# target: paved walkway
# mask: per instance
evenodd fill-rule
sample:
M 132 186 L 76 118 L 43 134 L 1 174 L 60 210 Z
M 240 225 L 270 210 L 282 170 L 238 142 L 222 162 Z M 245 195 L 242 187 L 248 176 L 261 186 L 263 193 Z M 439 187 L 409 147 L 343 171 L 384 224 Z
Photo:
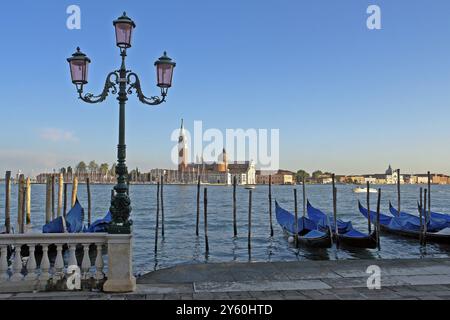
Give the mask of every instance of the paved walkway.
M 312 299 L 316 300 L 335 299 L 450 299 L 450 259 L 409 259 L 407 260 L 357 260 L 251 263 L 232 263 L 184 265 L 146 274 L 138 279 L 137 291 L 130 294 L 107 294 L 99 292 L 54 292 L 7 294 L 0 294 L 0 299 L 152 299 L 188 300 L 217 299 L 224 300 L 231 299 L 268 300 L 291 299 Z M 370 274 L 366 272 L 368 267 L 376 264 L 381 269 L 381 290 L 371 290 L 367 289 L 367 281 Z

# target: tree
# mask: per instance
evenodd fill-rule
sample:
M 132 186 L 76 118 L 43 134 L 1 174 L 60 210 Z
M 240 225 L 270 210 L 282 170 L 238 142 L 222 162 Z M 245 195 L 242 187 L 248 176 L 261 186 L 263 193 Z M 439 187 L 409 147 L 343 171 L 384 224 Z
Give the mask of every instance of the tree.
M 98 164 L 93 160 L 91 161 L 90 162 L 88 167 L 91 174 L 91 175 L 97 173 L 98 169 Z
M 76 173 L 78 174 L 82 174 L 86 173 L 86 169 L 87 167 L 84 161 L 82 161 L 78 163 L 76 167 Z
M 100 171 L 103 176 L 107 175 L 107 174 L 109 170 L 109 165 L 106 163 L 102 163 L 100 166 Z
M 111 176 L 115 177 L 116 175 L 116 163 L 114 163 L 111 165 L 110 174 Z
M 298 170 L 296 174 L 296 179 L 298 183 L 302 182 L 304 178 L 305 180 L 310 177 L 310 174 L 304 170 Z
M 67 178 L 68 180 L 72 180 L 73 176 L 73 170 L 71 166 L 68 166 L 66 171 L 67 173 Z
M 315 179 L 319 178 L 323 173 L 322 171 L 318 170 L 317 170 L 312 173 L 312 177 Z

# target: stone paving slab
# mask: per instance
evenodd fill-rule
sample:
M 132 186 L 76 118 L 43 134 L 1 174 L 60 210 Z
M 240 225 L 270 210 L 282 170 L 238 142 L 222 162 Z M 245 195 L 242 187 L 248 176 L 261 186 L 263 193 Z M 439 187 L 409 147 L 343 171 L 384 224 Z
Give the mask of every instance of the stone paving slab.
M 194 283 L 194 292 L 219 292 L 254 291 L 283 290 L 302 290 L 325 289 L 331 289 L 331 286 L 328 285 L 320 280 L 309 280 L 287 281 L 278 281 L 263 280 L 259 281 L 233 282 L 212 282 Z
M 155 284 L 149 285 L 137 284 L 136 293 L 141 294 L 176 294 L 189 293 L 193 293 L 193 284 L 188 284 L 190 283 L 184 284 L 185 283 L 181 284 Z
M 99 292 L 49 292 L 0 294 L 0 299 L 39 300 L 65 300 L 69 299 L 82 300 L 94 299 L 105 300 L 193 300 L 215 299 L 220 300 L 303 300 L 307 299 L 314 300 L 358 300 L 362 299 L 377 300 L 396 300 L 403 299 L 438 300 L 443 299 L 450 300 L 450 259 L 413 259 L 399 260 L 367 260 L 311 261 L 260 263 L 232 263 L 184 265 L 149 273 L 137 279 L 138 284 L 136 292 L 127 294 L 107 294 Z M 368 290 L 366 283 L 369 275 L 365 272 L 368 265 L 378 265 L 381 269 L 381 290 Z

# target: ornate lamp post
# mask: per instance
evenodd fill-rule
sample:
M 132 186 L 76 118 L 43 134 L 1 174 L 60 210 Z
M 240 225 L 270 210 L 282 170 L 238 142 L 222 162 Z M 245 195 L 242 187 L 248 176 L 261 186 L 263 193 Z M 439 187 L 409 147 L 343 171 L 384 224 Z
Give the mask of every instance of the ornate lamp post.
M 168 57 L 166 53 L 155 62 L 157 74 L 157 85 L 161 91 L 161 96 L 146 97 L 142 92 L 139 78 L 137 74 L 127 69 L 125 62 L 127 54 L 127 49 L 131 47 L 131 41 L 133 30 L 136 26 L 134 22 L 125 13 L 112 23 L 115 27 L 116 39 L 116 43 L 119 48 L 122 61 L 120 69 L 112 72 L 107 75 L 103 91 L 100 95 L 94 95 L 90 93 L 83 94 L 84 90 L 84 86 L 88 83 L 88 68 L 91 61 L 79 48 L 67 61 L 69 62 L 72 82 L 76 85 L 77 91 L 80 99 L 87 103 L 99 103 L 104 101 L 109 94 L 117 95 L 117 99 L 119 102 L 119 139 L 117 156 L 118 160 L 116 169 L 117 183 L 114 188 L 115 193 L 111 200 L 110 211 L 112 215 L 112 222 L 109 228 L 109 233 L 120 234 L 126 234 L 131 232 L 131 228 L 132 222 L 129 218 L 132 209 L 127 186 L 128 173 L 126 165 L 125 124 L 125 107 L 128 96 L 135 92 L 138 98 L 142 103 L 153 106 L 158 105 L 165 101 L 168 91 L 172 84 L 173 70 L 176 64 Z

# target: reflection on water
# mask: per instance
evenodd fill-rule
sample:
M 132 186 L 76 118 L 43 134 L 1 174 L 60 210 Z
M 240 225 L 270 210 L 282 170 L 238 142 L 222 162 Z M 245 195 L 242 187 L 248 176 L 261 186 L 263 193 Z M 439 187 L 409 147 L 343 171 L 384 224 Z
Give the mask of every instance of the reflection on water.
M 156 185 L 132 185 L 130 192 L 133 207 L 134 261 L 135 271 L 139 273 L 186 263 L 266 261 L 284 261 L 336 259 L 368 259 L 430 257 L 448 257 L 449 246 L 429 243 L 426 248 L 421 248 L 417 240 L 382 234 L 381 239 L 381 249 L 337 249 L 312 249 L 304 248 L 296 249 L 289 243 L 274 219 L 274 236 L 270 238 L 270 228 L 267 195 L 268 197 L 268 186 L 259 186 L 253 191 L 252 230 L 252 249 L 249 255 L 247 239 L 248 199 L 248 190 L 238 186 L 237 201 L 238 206 L 237 214 L 238 236 L 233 238 L 232 213 L 232 187 L 218 186 L 208 186 L 208 222 L 209 254 L 205 256 L 205 249 L 203 229 L 203 201 L 200 219 L 200 237 L 195 237 L 196 211 L 196 186 L 178 186 L 166 185 L 164 190 L 165 238 L 159 232 L 158 249 L 156 256 L 154 250 L 156 202 Z M 352 193 L 352 185 L 338 185 L 338 214 L 341 219 L 352 220 L 355 227 L 361 231 L 367 231 L 367 222 L 359 213 L 357 206 L 358 198 L 365 204 L 367 195 Z M 331 185 L 307 185 L 307 196 L 314 206 L 328 213 L 332 212 Z M 39 231 L 45 218 L 45 185 L 32 185 L 32 219 L 34 230 Z M 103 217 L 108 210 L 111 186 L 101 185 L 91 185 L 93 219 Z M 432 210 L 439 212 L 450 213 L 450 186 L 432 186 Z M 417 202 L 420 185 L 404 185 L 402 189 L 402 210 L 417 214 Z M 273 196 L 285 209 L 294 211 L 293 186 L 273 186 Z M 396 205 L 396 185 L 382 186 L 382 212 L 388 213 L 388 201 L 390 200 Z M 11 207 L 12 221 L 16 221 L 16 198 L 17 186 L 13 185 Z M 82 205 L 87 208 L 86 186 L 79 185 L 79 199 Z M 0 212 L 4 214 L 4 183 L 0 187 Z M 376 208 L 376 195 L 371 195 L 371 208 Z M 300 197 L 299 202 L 300 215 L 303 205 Z M 67 194 L 71 194 L 70 185 Z M 297 186 L 300 192 L 301 186 Z M 4 222 L 4 216 L 0 220 Z

